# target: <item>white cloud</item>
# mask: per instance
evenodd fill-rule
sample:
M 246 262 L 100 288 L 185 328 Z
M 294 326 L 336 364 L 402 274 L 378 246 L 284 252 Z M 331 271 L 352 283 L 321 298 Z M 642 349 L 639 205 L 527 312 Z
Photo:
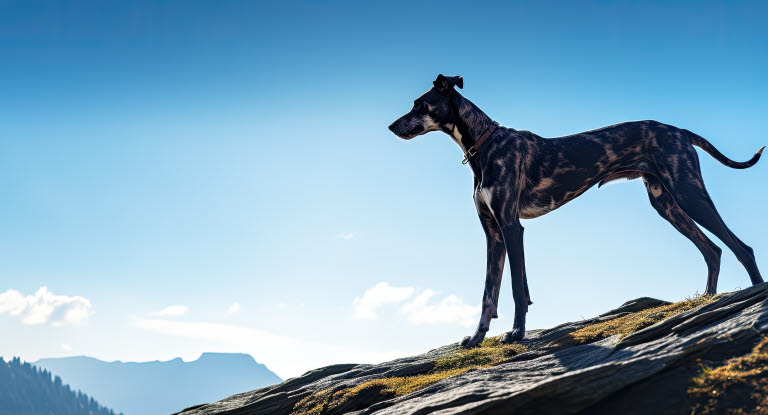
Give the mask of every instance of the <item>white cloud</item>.
M 237 313 L 241 309 L 241 305 L 237 302 L 233 302 L 235 303 L 231 304 L 227 311 L 229 313 Z
M 415 290 L 413 287 L 394 287 L 385 282 L 380 282 L 373 287 L 365 291 L 362 297 L 354 298 L 353 305 L 356 318 L 363 319 L 374 319 L 378 318 L 377 309 L 385 305 L 392 304 L 396 304 L 404 301 L 411 297 Z
M 374 352 L 318 343 L 292 338 L 242 326 L 214 323 L 141 318 L 135 320 L 133 326 L 164 335 L 204 341 L 208 350 L 215 350 L 223 352 L 246 352 L 254 356 L 261 362 L 265 362 L 268 367 L 284 379 L 302 374 L 307 370 L 332 364 L 353 362 L 358 363 L 376 363 L 400 357 L 404 354 L 396 351 L 382 352 Z
M 356 239 L 358 236 L 358 232 L 354 231 L 350 232 L 341 233 L 336 235 L 337 238 L 345 240 L 349 240 Z
M 66 351 L 70 351 L 72 350 L 72 346 L 68 344 L 61 344 L 61 348 Z
M 414 325 L 435 324 L 457 324 L 468 327 L 474 324 L 480 312 L 480 305 L 474 306 L 466 304 L 457 295 L 449 295 L 438 302 L 431 302 L 439 293 L 430 289 L 424 289 L 413 299 L 413 295 L 417 290 L 413 287 L 401 287 L 391 286 L 385 282 L 381 282 L 364 292 L 363 296 L 354 299 L 353 304 L 356 318 L 365 319 L 378 319 L 378 310 L 383 306 L 393 304 L 402 304 L 399 309 L 401 315 L 405 316 L 408 321 Z
M 462 299 L 454 295 L 449 295 L 438 303 L 430 304 L 430 300 L 439 293 L 429 289 L 426 289 L 412 301 L 403 305 L 400 310 L 406 315 L 408 320 L 414 325 L 431 324 L 458 324 L 462 326 L 469 327 L 473 326 L 476 322 L 480 311 L 480 306 L 471 306 L 464 303 Z
M 170 305 L 159 311 L 148 313 L 149 316 L 160 317 L 176 317 L 184 315 L 189 309 L 187 306 L 181 305 Z
M 35 294 L 24 296 L 18 291 L 10 289 L 0 295 L 0 314 L 7 314 L 20 317 L 23 324 L 38 325 L 50 322 L 54 326 L 79 323 L 85 320 L 92 312 L 91 302 L 86 298 L 79 296 L 70 296 L 56 295 L 49 291 L 47 287 L 43 286 L 39 288 Z

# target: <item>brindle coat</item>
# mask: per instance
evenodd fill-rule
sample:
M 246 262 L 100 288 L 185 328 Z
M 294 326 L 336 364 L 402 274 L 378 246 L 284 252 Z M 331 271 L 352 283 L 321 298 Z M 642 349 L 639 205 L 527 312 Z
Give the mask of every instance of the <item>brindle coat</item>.
M 752 250 L 730 231 L 719 215 L 704 186 L 694 145 L 701 148 L 726 166 L 739 169 L 750 167 L 759 160 L 762 148 L 748 162 L 736 162 L 725 157 L 705 139 L 687 130 L 653 121 L 628 122 L 554 139 L 543 138 L 533 133 L 500 126 L 453 87 L 463 88 L 462 77 L 445 77 L 441 73 L 433 83 L 433 87 L 415 100 L 413 108 L 388 127 L 400 138 L 409 139 L 428 132 L 441 130 L 451 136 L 465 154 L 486 131 L 494 131 L 474 154 L 467 157 L 474 176 L 474 200 L 487 241 L 487 269 L 480 321 L 476 332 L 460 343 L 469 348 L 483 340 L 492 318 L 496 318 L 499 291 L 506 254 L 509 258 L 515 307 L 514 329 L 501 337 L 504 343 L 522 339 L 525 332 L 525 318 L 530 300 L 524 261 L 522 219 L 535 218 L 558 208 L 595 185 L 618 179 L 643 179 L 652 205 L 659 214 L 696 245 L 703 255 L 708 267 L 706 294 L 715 294 L 719 270 L 721 250 L 696 226 L 695 222 L 712 232 L 731 249 L 746 269 L 753 285 L 763 282 Z

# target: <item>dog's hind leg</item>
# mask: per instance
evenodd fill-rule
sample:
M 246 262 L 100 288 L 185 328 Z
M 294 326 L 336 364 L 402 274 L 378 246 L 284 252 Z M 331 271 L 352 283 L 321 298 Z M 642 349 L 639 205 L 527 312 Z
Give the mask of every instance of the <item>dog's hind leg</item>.
M 501 230 L 489 209 L 482 203 L 476 203 L 481 223 L 486 235 L 487 249 L 487 257 L 486 278 L 481 310 L 481 315 L 477 330 L 472 336 L 466 336 L 459 345 L 466 347 L 473 347 L 477 345 L 483 340 L 488 329 L 492 318 L 497 318 L 498 300 L 506 254 L 506 250 Z
M 698 186 L 688 183 L 679 184 L 675 192 L 675 199 L 683 210 L 694 220 L 699 224 L 711 232 L 727 245 L 743 265 L 747 271 L 753 285 L 762 283 L 763 279 L 757 266 L 753 250 L 732 233 L 720 216 L 702 183 Z
M 685 136 L 678 134 L 671 134 L 657 141 L 667 144 L 659 154 L 653 155 L 654 165 L 659 174 L 657 176 L 671 194 L 679 207 L 692 219 L 701 226 L 711 232 L 724 243 L 735 255 L 747 270 L 752 284 L 762 283 L 763 279 L 755 261 L 753 250 L 732 233 L 726 225 L 717 211 L 705 187 L 701 172 L 698 156 L 694 148 Z M 759 156 L 759 152 L 750 163 L 754 163 Z
M 661 171 L 663 175 L 659 176 L 678 204 L 694 221 L 711 232 L 727 245 L 743 265 L 747 271 L 753 285 L 762 283 L 763 279 L 757 266 L 753 250 L 737 237 L 726 225 L 716 209 L 704 185 L 697 153 L 691 145 L 688 149 L 679 154 L 662 158 L 663 162 L 655 164 Z
M 720 266 L 721 249 L 716 245 L 699 229 L 691 218 L 679 207 L 671 194 L 653 174 L 643 174 L 643 179 L 651 204 L 660 215 L 674 226 L 680 233 L 693 242 L 703 255 L 708 268 L 708 274 L 706 288 L 706 294 L 715 294 L 716 290 Z

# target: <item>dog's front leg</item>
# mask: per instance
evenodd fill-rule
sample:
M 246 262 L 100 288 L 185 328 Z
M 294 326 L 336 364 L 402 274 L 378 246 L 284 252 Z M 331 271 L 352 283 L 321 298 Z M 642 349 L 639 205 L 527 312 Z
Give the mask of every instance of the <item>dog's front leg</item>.
M 509 343 L 523 339 L 525 332 L 525 327 L 526 315 L 528 308 L 528 297 L 526 289 L 523 238 L 523 228 L 519 222 L 519 220 L 516 216 L 513 221 L 504 227 L 503 232 L 507 253 L 509 257 L 515 313 L 514 322 L 512 331 L 505 333 L 501 336 L 501 342 L 505 343 Z
M 485 204 L 476 202 L 479 217 L 486 236 L 487 248 L 487 257 L 486 278 L 482 304 L 480 320 L 476 332 L 471 336 L 467 336 L 459 344 L 464 347 L 473 347 L 479 344 L 484 338 L 489 328 L 491 319 L 497 317 L 498 300 L 505 259 L 506 250 L 501 230 L 491 212 Z

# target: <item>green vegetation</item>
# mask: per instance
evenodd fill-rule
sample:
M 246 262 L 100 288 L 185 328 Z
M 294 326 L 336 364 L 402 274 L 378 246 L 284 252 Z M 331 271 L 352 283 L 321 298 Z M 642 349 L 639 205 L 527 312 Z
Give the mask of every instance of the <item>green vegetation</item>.
M 48 370 L 40 370 L 26 362 L 22 363 L 18 357 L 6 362 L 0 358 L 0 415 L 115 415 L 113 411 L 101 406 L 93 399 L 79 391 L 75 392 L 68 385 L 64 385 L 58 375 L 54 379 Z
M 364 382 L 353 387 L 336 390 L 325 390 L 317 392 L 301 400 L 294 406 L 293 414 L 300 415 L 315 415 L 331 413 L 340 408 L 352 398 L 364 394 L 374 397 L 377 401 L 409 394 L 444 379 L 462 374 L 468 371 L 486 368 L 506 362 L 512 357 L 527 350 L 525 346 L 514 344 L 508 345 L 500 343 L 499 336 L 483 340 L 479 347 L 470 349 L 457 349 L 447 356 L 437 359 L 432 369 L 426 373 L 411 376 L 382 378 Z
M 683 312 L 714 302 L 721 296 L 698 296 L 680 302 L 646 309 L 613 319 L 589 325 L 566 335 L 558 343 L 562 345 L 575 345 L 591 343 L 619 334 L 623 337 Z
M 749 414 L 762 415 L 768 415 L 768 337 L 764 337 L 748 354 L 728 360 L 721 366 L 714 368 L 703 366 L 699 375 L 693 379 L 693 386 L 688 391 L 696 402 L 691 414 L 722 414 L 745 415 Z

